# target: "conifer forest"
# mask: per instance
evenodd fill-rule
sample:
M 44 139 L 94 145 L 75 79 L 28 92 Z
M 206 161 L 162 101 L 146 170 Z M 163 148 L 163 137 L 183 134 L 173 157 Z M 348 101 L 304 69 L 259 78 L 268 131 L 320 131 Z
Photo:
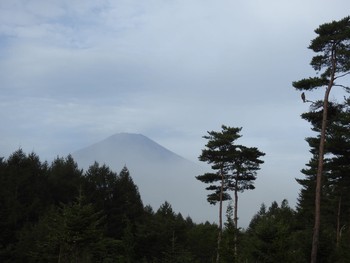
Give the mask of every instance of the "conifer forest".
M 287 200 L 276 200 L 270 204 L 261 204 L 246 229 L 239 227 L 238 218 L 239 197 L 239 193 L 254 191 L 254 181 L 258 176 L 266 153 L 256 148 L 235 144 L 244 129 L 222 125 L 221 130 L 208 132 L 203 138 L 207 141 L 198 160 L 211 165 L 211 170 L 201 175 L 193 175 L 208 193 L 203 199 L 216 206 L 218 213 L 218 222 L 196 222 L 172 209 L 172 204 L 166 201 L 158 208 L 145 205 L 126 165 L 119 171 L 113 171 L 107 166 L 95 162 L 85 171 L 79 167 L 71 155 L 56 158 L 50 163 L 43 161 L 35 152 L 27 153 L 20 149 L 14 151 L 11 155 L 0 157 L 0 262 L 7 263 L 11 262 L 106 263 L 188 263 L 230 263 L 282 263 L 323 263 L 350 262 L 350 83 L 350 16 L 340 20 L 322 24 L 315 30 L 316 36 L 308 47 L 315 53 L 310 63 L 316 75 L 293 82 L 290 88 L 302 93 L 300 102 L 310 108 L 300 116 L 309 125 L 315 136 L 304 138 L 312 157 L 295 177 L 300 187 L 296 207 L 290 207 Z M 307 96 L 316 90 L 321 90 L 324 97 L 311 102 Z M 338 102 L 329 96 L 334 89 L 344 92 Z M 228 206 L 223 210 L 223 202 Z

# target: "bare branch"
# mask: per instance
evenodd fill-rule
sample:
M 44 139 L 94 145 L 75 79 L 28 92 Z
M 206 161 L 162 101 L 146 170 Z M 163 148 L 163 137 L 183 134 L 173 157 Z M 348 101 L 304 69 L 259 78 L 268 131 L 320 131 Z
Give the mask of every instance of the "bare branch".
M 334 80 L 339 79 L 337 78 L 341 78 L 345 76 L 350 74 L 350 72 L 347 72 L 347 73 L 340 75 L 334 78 Z

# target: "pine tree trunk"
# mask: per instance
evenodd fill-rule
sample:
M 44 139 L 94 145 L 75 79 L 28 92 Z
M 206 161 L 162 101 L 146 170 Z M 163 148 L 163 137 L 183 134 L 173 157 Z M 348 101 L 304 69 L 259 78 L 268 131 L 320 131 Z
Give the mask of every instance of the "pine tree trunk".
M 220 261 L 221 240 L 222 238 L 222 206 L 223 200 L 224 182 L 224 175 L 223 170 L 222 168 L 220 172 L 221 174 L 221 186 L 219 198 L 219 230 L 217 244 L 217 252 L 216 263 L 219 263 Z
M 62 247 L 60 243 L 59 249 L 58 262 L 59 263 L 61 263 L 61 255 Z
M 219 263 L 220 261 L 220 252 L 221 242 L 222 236 L 222 232 L 223 231 L 219 230 L 217 244 L 217 252 L 216 263 Z
M 311 263 L 316 263 L 317 261 L 317 254 L 319 241 L 320 223 L 320 212 L 321 196 L 321 192 L 322 176 L 323 170 L 324 150 L 325 132 L 327 116 L 327 110 L 326 103 L 324 103 L 323 116 L 321 135 L 321 137 L 319 149 L 319 157 L 317 174 L 316 179 L 315 205 L 315 219 L 313 233 L 312 247 L 311 258 Z
M 236 261 L 237 255 L 237 243 L 238 225 L 238 200 L 237 179 L 235 183 L 234 198 L 234 255 Z
M 327 122 L 328 106 L 328 101 L 330 92 L 334 82 L 335 70 L 335 51 L 332 51 L 332 69 L 331 78 L 325 93 L 323 105 L 323 111 L 321 133 L 320 138 L 319 153 L 318 168 L 316 178 L 316 182 L 315 205 L 315 219 L 313 235 L 311 257 L 311 263 L 317 263 L 317 255 L 319 242 L 320 222 L 320 217 L 321 195 L 322 179 L 324 156 L 324 147 L 325 143 Z
M 340 238 L 340 223 L 341 207 L 341 197 L 339 197 L 338 205 L 337 220 L 337 231 L 336 244 L 337 248 L 339 246 Z

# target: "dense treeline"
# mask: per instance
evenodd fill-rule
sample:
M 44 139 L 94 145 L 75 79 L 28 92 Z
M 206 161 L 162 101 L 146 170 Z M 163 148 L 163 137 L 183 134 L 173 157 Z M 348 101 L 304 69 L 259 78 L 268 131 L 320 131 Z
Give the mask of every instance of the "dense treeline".
M 118 175 L 106 166 L 95 163 L 85 172 L 79 169 L 71 156 L 56 159 L 50 164 L 41 161 L 35 153 L 26 154 L 21 150 L 17 150 L 7 159 L 2 158 L 0 164 L 0 200 L 1 204 L 0 241 L 0 262 L 215 262 L 218 225 L 209 223 L 197 223 L 174 212 L 170 204 L 166 201 L 155 213 L 150 206 L 143 206 L 138 190 L 125 166 Z M 275 202 L 268 211 L 262 208 L 252 221 L 247 231 L 240 231 L 239 242 L 240 259 L 262 262 L 279 262 L 264 260 L 273 256 L 272 251 L 280 254 L 280 258 L 285 254 L 277 249 L 288 247 L 287 241 L 283 241 L 285 235 L 293 226 L 294 211 L 284 201 L 280 208 Z M 233 208 L 229 206 L 223 234 L 221 262 L 232 262 L 234 257 L 234 231 Z M 277 229 L 269 229 L 271 225 Z M 271 243 L 272 238 L 277 241 Z
M 0 262 L 210 262 L 216 252 L 211 249 L 215 247 L 217 226 L 208 222 L 201 224 L 195 223 L 189 218 L 183 218 L 181 214 L 176 214 L 169 203 L 165 202 L 155 213 L 150 206 L 144 206 L 137 188 L 132 179 L 126 166 L 117 174 L 104 165 L 94 164 L 85 172 L 79 169 L 71 156 L 55 159 L 50 165 L 46 162 L 41 162 L 38 156 L 33 153 L 27 155 L 19 149 L 6 159 L 2 158 L 0 164 L 0 216 Z

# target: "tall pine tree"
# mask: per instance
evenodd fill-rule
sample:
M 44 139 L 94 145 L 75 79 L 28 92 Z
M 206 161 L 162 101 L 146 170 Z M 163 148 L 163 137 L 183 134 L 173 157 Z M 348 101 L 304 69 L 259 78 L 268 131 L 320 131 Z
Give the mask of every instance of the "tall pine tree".
M 341 235 L 344 230 L 344 226 L 349 224 L 350 213 L 349 208 L 350 199 L 350 194 L 348 190 L 350 187 L 350 178 L 349 174 L 350 170 L 350 113 L 349 102 L 347 99 L 343 104 L 329 103 L 327 125 L 326 140 L 324 152 L 325 156 L 324 161 L 324 173 L 322 179 L 322 193 L 321 198 L 322 204 L 322 208 L 320 216 L 324 226 L 320 232 L 320 250 L 319 255 L 323 258 L 328 258 L 334 254 L 338 254 L 342 252 L 339 248 L 337 252 L 334 246 L 340 246 L 341 242 Z M 317 171 L 317 166 L 318 148 L 320 136 L 306 138 L 311 149 L 310 151 L 313 155 L 306 168 L 301 171 L 305 174 L 305 179 L 297 179 L 298 183 L 302 186 L 298 200 L 298 215 L 300 220 L 304 226 L 311 226 L 312 223 L 310 219 L 314 216 L 313 203 L 313 198 L 315 191 L 315 183 Z M 302 117 L 311 123 L 314 131 L 319 132 L 322 124 L 322 110 L 317 111 L 313 111 L 303 114 Z
M 254 189 L 253 183 L 256 178 L 256 171 L 259 170 L 259 166 L 263 163 L 259 158 L 265 154 L 261 152 L 256 148 L 251 148 L 235 144 L 236 140 L 242 136 L 239 133 L 242 128 L 235 128 L 222 125 L 222 132 L 212 131 L 208 132 L 209 136 L 204 136 L 208 141 L 199 158 L 202 161 L 209 163 L 215 172 L 202 174 L 196 177 L 199 180 L 210 185 L 205 189 L 212 191 L 208 196 L 207 200 L 213 204 L 219 202 L 219 229 L 217 247 L 217 257 L 216 261 L 220 262 L 220 254 L 222 234 L 222 211 L 223 201 L 232 199 L 228 192 L 229 190 L 234 192 L 234 222 L 236 231 L 235 236 L 235 247 L 234 245 L 235 256 L 237 256 L 237 242 L 238 206 L 238 193 L 248 189 Z
M 323 170 L 325 138 L 327 123 L 328 105 L 329 95 L 334 86 L 342 87 L 348 90 L 349 88 L 340 84 L 336 81 L 350 73 L 350 16 L 341 20 L 320 25 L 315 31 L 317 37 L 311 41 L 309 48 L 318 54 L 312 58 L 311 65 L 319 75 L 319 76 L 293 82 L 293 86 L 297 89 L 303 91 L 310 91 L 319 88 L 325 88 L 324 98 L 322 107 L 323 107 L 322 123 L 321 127 L 319 148 L 318 163 L 316 179 L 315 204 L 315 217 L 311 257 L 311 263 L 317 263 L 317 254 L 319 241 L 320 223 L 321 194 Z M 308 101 L 302 92 L 302 98 L 304 102 Z

